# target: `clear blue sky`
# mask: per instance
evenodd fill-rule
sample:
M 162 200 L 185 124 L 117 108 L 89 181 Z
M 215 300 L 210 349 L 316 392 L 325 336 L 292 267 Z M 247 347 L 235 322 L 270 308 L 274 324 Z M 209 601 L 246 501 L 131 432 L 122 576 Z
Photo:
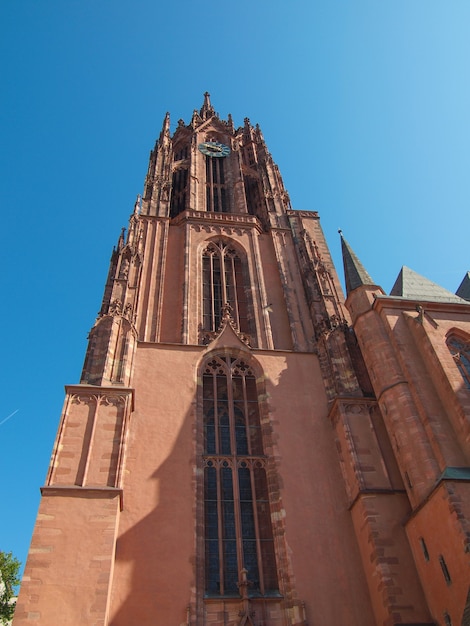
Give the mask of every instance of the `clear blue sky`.
M 319 211 L 335 260 L 340 265 L 338 231 L 340 227 L 375 281 L 388 292 L 403 264 L 454 292 L 470 266 L 468 236 L 470 188 L 470 36 L 470 1 L 422 0 L 229 0 L 214 2 L 135 0 L 3 0 L 0 6 L 1 88 L 1 157 L 2 259 L 3 400 L 0 415 L 0 548 L 25 559 L 63 401 L 63 384 L 78 383 L 86 345 L 86 337 L 99 309 L 110 253 L 143 185 L 149 153 L 160 130 L 165 112 L 170 110 L 173 130 L 180 117 L 188 123 L 193 109 L 201 106 L 206 89 L 222 118 L 231 112 L 237 126 L 247 117 L 260 125 L 296 209 Z

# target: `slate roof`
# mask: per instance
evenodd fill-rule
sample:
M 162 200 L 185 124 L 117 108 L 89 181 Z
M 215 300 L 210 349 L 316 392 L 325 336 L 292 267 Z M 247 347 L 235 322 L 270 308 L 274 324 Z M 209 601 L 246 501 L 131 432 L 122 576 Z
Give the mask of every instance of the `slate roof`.
M 375 285 L 375 283 L 370 276 L 358 258 L 344 238 L 340 230 L 345 280 L 346 289 L 347 295 L 352 291 L 358 287 L 364 285 Z
M 391 296 L 397 296 L 415 300 L 452 303 L 451 302 L 465 303 L 465 300 L 417 273 L 405 266 L 403 266 L 390 293 Z
M 465 275 L 459 287 L 456 292 L 456 295 L 466 300 L 470 301 L 470 271 L 468 271 Z

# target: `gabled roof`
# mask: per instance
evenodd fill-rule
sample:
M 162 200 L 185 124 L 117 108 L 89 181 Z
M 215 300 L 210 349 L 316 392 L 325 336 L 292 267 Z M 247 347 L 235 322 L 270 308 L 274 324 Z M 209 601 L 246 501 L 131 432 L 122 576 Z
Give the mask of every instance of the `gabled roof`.
M 391 296 L 397 296 L 409 299 L 425 301 L 442 302 L 457 302 L 464 303 L 463 299 L 417 273 L 405 266 L 403 266 L 390 293 Z
M 376 285 L 343 236 L 340 230 L 343 260 L 345 279 L 346 291 L 348 295 L 356 288 L 363 285 Z
M 456 292 L 456 295 L 466 300 L 470 301 L 470 271 L 467 271 L 459 287 Z

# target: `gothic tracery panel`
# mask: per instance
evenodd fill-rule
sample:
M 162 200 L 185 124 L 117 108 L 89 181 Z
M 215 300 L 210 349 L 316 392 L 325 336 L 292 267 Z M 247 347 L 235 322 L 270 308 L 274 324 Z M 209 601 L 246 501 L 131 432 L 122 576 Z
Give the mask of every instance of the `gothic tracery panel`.
M 470 342 L 466 342 L 455 335 L 451 335 L 447 340 L 447 345 L 456 364 L 462 376 L 466 388 L 470 390 Z
M 208 596 L 238 596 L 242 570 L 248 570 L 249 594 L 253 597 L 277 594 L 278 584 L 266 471 L 266 457 L 263 452 L 256 380 L 250 367 L 242 360 L 228 357 L 214 357 L 207 363 L 203 373 L 204 473 L 205 581 L 205 591 Z
M 228 243 L 222 240 L 210 242 L 203 252 L 202 265 L 202 309 L 203 313 L 202 328 L 207 331 L 215 332 L 219 328 L 222 318 L 222 310 L 226 304 L 230 305 L 235 323 L 239 331 L 250 334 L 251 330 L 249 311 L 247 271 L 244 265 L 244 261 L 238 251 Z

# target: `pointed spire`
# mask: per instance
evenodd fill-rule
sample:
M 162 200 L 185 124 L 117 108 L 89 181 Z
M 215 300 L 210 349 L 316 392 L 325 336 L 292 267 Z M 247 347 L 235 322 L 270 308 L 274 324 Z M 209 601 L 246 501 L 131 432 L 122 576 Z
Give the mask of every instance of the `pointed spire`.
M 467 271 L 457 291 L 456 290 L 456 295 L 466 300 L 470 301 L 470 271 Z
M 118 241 L 117 246 L 117 250 L 119 251 L 124 247 L 125 241 L 125 227 L 122 227 L 120 235 Z
M 210 95 L 209 92 L 205 92 L 204 95 L 204 102 L 202 107 L 200 111 L 200 114 L 203 120 L 205 120 L 215 114 L 214 108 L 212 107 L 210 99 Z
M 170 116 L 169 112 L 167 112 L 164 119 L 159 139 L 159 143 L 162 144 L 168 142 L 170 139 Z
M 197 110 L 198 109 L 194 109 L 191 121 L 191 125 L 193 129 L 197 127 L 201 122 L 202 120 Z
M 347 296 L 356 288 L 363 285 L 376 285 L 358 258 L 344 238 L 341 230 L 338 230 L 341 237 L 342 252 L 346 287 Z
M 433 302 L 465 302 L 459 294 L 455 295 L 446 289 L 419 274 L 407 267 L 403 266 L 390 293 L 391 296 L 396 296 L 408 299 L 419 300 Z
M 256 134 L 258 139 L 262 142 L 264 142 L 264 138 L 262 132 L 258 123 L 257 122 L 255 129 Z

